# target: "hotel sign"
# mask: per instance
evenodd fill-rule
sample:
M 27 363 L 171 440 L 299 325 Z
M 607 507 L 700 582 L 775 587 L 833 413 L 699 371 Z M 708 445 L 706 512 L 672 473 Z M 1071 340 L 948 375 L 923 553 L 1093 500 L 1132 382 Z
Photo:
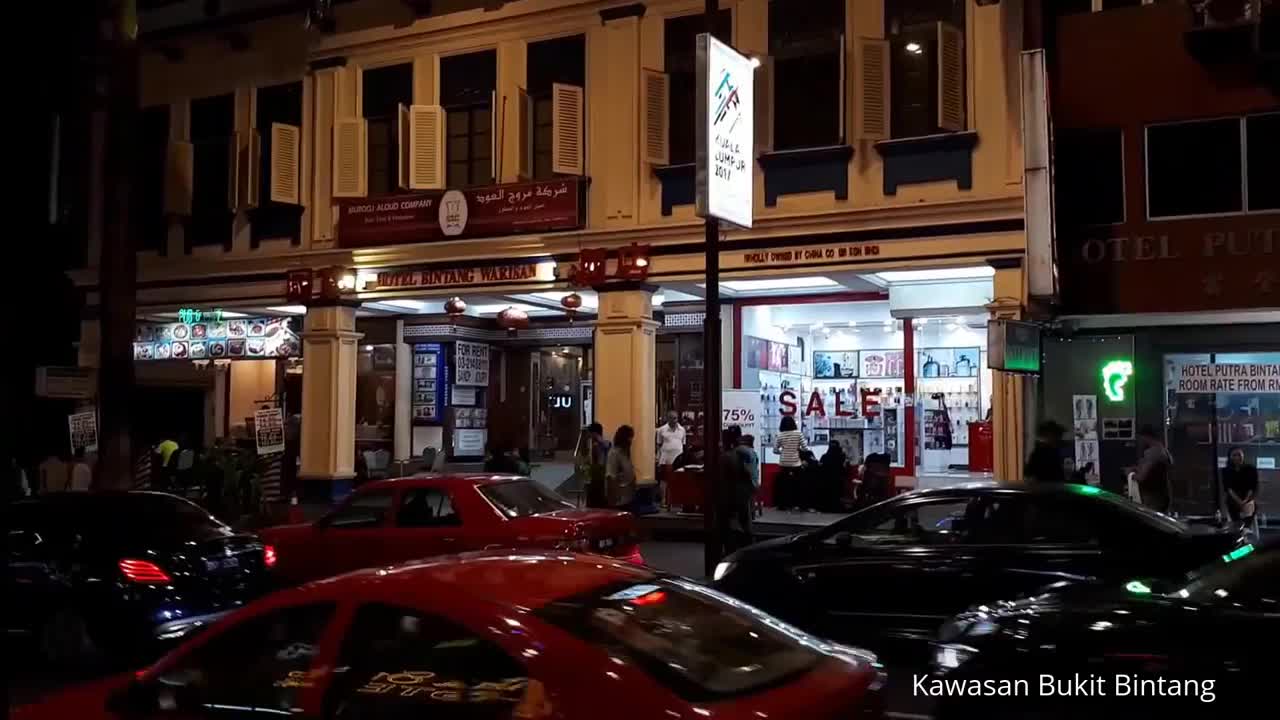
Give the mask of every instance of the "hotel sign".
M 337 242 L 341 248 L 354 248 L 527 233 L 571 230 L 583 227 L 582 178 L 573 177 L 551 181 L 507 184 L 460 190 L 418 192 L 375 197 L 342 199 L 338 201 Z
M 555 281 L 555 264 L 550 262 L 438 269 L 427 269 L 389 270 L 376 273 L 376 280 L 370 290 L 438 288 L 510 284 L 526 282 L 531 283 Z

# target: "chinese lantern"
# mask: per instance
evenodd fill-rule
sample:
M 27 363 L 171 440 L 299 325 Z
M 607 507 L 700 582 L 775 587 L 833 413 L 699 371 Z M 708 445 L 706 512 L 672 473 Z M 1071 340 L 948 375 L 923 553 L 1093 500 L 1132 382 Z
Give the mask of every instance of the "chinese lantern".
M 577 311 L 582 305 L 582 297 L 576 292 L 567 295 L 561 298 L 560 303 L 565 308 L 570 323 L 572 324 Z
M 527 313 L 520 309 L 509 306 L 498 314 L 497 319 L 498 324 L 507 330 L 509 336 L 514 337 L 519 329 L 525 329 L 529 327 L 529 318 Z
M 456 332 L 455 324 L 457 317 L 465 313 L 468 305 L 461 298 L 455 296 L 447 300 L 444 304 L 444 310 L 449 315 L 451 328 L 451 332 Z

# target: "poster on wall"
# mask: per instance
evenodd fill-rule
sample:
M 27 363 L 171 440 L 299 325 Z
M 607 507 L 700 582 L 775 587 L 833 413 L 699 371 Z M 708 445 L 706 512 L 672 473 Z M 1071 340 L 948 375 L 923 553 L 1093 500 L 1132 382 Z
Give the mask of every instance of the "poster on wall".
M 471 407 L 475 405 L 477 400 L 477 391 L 474 386 L 468 387 L 466 386 L 454 385 L 451 392 L 451 404 L 455 406 Z
M 272 453 L 283 452 L 285 447 L 283 416 L 282 410 L 278 407 L 259 409 L 254 414 L 255 439 L 258 456 Z
M 413 345 L 413 368 L 411 416 L 413 424 L 431 424 L 440 422 L 441 418 L 442 394 L 445 387 L 443 375 L 445 368 L 442 360 L 442 345 L 435 343 Z
M 455 346 L 455 384 L 469 386 L 489 386 L 489 345 L 461 341 L 456 341 Z
M 918 377 L 924 378 L 955 377 L 977 377 L 979 372 L 980 358 L 980 347 L 962 348 L 924 348 L 917 353 Z
M 722 427 L 727 428 L 735 425 L 739 427 L 744 435 L 752 435 L 758 438 L 762 437 L 763 419 L 761 395 L 759 390 L 735 390 L 722 391 Z
M 487 440 L 487 431 L 483 429 L 455 429 L 453 433 L 453 456 L 460 457 L 484 456 Z
M 1256 362 L 1252 363 L 1190 363 L 1179 366 L 1176 381 L 1176 392 L 1180 394 L 1225 393 L 1252 393 L 1265 394 L 1280 393 L 1280 362 Z
M 860 362 L 858 351 L 813 351 L 813 374 L 816 379 L 829 379 L 858 378 Z
M 1097 395 L 1072 395 L 1074 458 L 1077 469 L 1082 469 L 1089 463 L 1093 463 L 1093 473 L 1100 474 L 1100 461 L 1098 435 Z
M 767 369 L 780 372 L 787 372 L 789 367 L 788 362 L 788 347 L 786 344 L 774 342 L 767 342 L 768 356 Z
M 72 457 L 78 457 L 80 453 L 88 454 L 96 452 L 98 448 L 98 432 L 96 414 L 96 409 L 90 409 L 85 411 L 71 414 L 68 416 L 71 450 Z
M 749 336 L 745 338 L 745 346 L 746 364 L 749 369 L 767 369 L 768 365 L 768 358 L 767 341 L 760 338 Z
M 291 318 L 272 317 L 200 320 L 171 323 L 139 323 L 135 324 L 134 360 L 152 360 L 256 359 L 299 356 L 301 351 L 301 341 L 291 324 Z
M 903 350 L 865 350 L 859 352 L 860 362 L 860 378 L 902 378 L 905 373 L 904 354 Z

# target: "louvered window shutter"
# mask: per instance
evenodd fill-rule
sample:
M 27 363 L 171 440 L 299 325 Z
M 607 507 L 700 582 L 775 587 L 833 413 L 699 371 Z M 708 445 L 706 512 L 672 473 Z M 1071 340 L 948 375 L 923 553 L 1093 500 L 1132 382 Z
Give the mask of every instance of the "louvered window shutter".
M 964 129 L 965 120 L 964 46 L 963 35 L 960 30 L 948 23 L 938 21 L 937 26 L 938 127 L 948 131 L 959 131 Z
M 889 101 L 890 79 L 890 47 L 888 42 L 882 39 L 856 38 L 854 44 L 856 59 L 859 65 L 855 70 L 855 97 L 851 99 L 856 103 L 855 114 L 855 130 L 857 140 L 873 141 L 887 139 L 890 134 L 890 105 Z
M 296 205 L 300 204 L 300 152 L 301 128 L 295 125 L 280 123 L 272 123 L 270 128 L 271 136 L 271 146 L 269 176 L 271 202 Z M 256 167 L 251 169 L 251 174 L 256 172 Z
M 572 175 L 582 175 L 584 171 L 583 152 L 583 121 L 584 91 L 582 87 L 557 83 L 552 85 L 552 168 L 554 173 Z
M 261 133 L 257 130 L 250 130 L 247 145 L 244 151 L 245 178 L 244 182 L 245 192 L 242 204 L 247 208 L 256 208 L 260 205 L 262 160 L 261 147 Z
M 520 179 L 527 180 L 533 176 L 533 114 L 532 101 L 525 88 L 518 88 L 517 99 L 517 126 L 518 140 L 517 163 L 517 174 Z
M 364 197 L 367 193 L 367 124 L 363 118 L 346 118 L 336 121 L 334 129 L 333 172 L 333 197 Z
M 410 185 L 409 178 L 410 156 L 410 119 L 409 108 L 403 104 L 398 104 L 397 109 L 396 132 L 395 138 L 397 145 L 397 186 L 402 189 L 409 189 Z
M 643 113 L 643 136 L 645 159 L 651 165 L 666 165 L 670 164 L 669 143 L 668 111 L 669 99 L 669 78 L 666 73 L 650 70 L 643 70 L 643 79 L 644 104 Z
M 409 186 L 413 189 L 443 189 L 445 182 L 445 149 L 444 145 L 445 113 L 442 107 L 433 105 L 414 105 L 409 108 Z
M 227 209 L 233 213 L 239 210 L 240 206 L 241 173 L 240 152 L 240 132 L 232 132 L 227 139 L 227 174 L 226 201 Z

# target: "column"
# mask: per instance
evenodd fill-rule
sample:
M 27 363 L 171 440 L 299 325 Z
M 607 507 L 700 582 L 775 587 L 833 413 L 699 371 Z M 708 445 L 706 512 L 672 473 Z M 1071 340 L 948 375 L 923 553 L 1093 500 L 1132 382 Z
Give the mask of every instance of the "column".
M 997 371 L 993 371 L 992 412 L 994 440 L 994 478 L 1003 482 L 1022 483 L 1026 449 L 1024 440 L 1026 428 L 1025 404 L 1027 376 Z M 1021 319 L 1025 311 L 1026 287 L 1021 259 L 991 261 L 996 270 L 993 280 L 993 302 L 987 305 L 992 318 Z
M 412 415 L 411 411 L 413 359 L 412 346 L 403 340 L 404 320 L 396 320 L 396 341 L 394 418 L 393 437 L 393 456 L 396 461 L 406 461 L 412 457 L 411 446 L 412 442 Z
M 594 416 L 609 438 L 620 425 L 630 425 L 636 432 L 632 448 L 632 459 L 639 484 L 649 484 L 655 481 L 655 430 L 657 426 L 655 403 L 655 342 L 658 323 L 652 319 L 652 296 L 655 286 L 627 283 L 595 288 L 599 294 L 599 318 L 596 324 L 594 339 L 595 367 L 594 390 Z
M 355 306 L 338 303 L 309 306 L 302 333 L 304 364 L 302 398 L 301 466 L 299 472 L 304 496 L 310 501 L 327 502 L 337 493 L 347 491 L 354 476 L 354 455 L 355 403 L 358 341 L 362 334 L 355 331 Z

